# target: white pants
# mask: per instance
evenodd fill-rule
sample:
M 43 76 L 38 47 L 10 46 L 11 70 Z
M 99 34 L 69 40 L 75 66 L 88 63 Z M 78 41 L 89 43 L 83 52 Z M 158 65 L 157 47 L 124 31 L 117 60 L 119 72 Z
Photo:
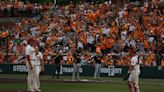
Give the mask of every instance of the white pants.
M 129 81 L 129 84 L 130 86 L 135 88 L 136 90 L 137 88 L 137 92 L 139 92 L 139 79 L 140 71 L 132 70 L 134 71 L 131 71 L 128 81 Z M 135 90 L 135 92 L 136 92 L 136 91 Z
M 35 76 L 36 80 L 35 78 L 36 82 L 37 89 L 40 89 L 40 81 L 39 77 L 41 70 L 41 66 L 40 65 L 36 65 L 35 67 L 36 77 Z
M 28 69 L 28 75 L 27 80 L 28 90 L 32 90 L 37 89 L 40 87 L 39 78 L 39 71 L 40 71 L 38 67 L 34 65 L 33 68 L 34 69 L 30 69 L 29 65 L 28 67 L 27 65 Z
M 95 67 L 94 78 L 95 79 L 99 79 L 101 70 L 101 64 L 96 63 Z
M 77 75 L 77 79 L 80 80 L 80 70 L 81 64 L 79 63 L 75 64 L 77 63 L 73 63 L 73 66 L 74 70 L 72 76 L 72 80 L 74 80 L 76 75 Z

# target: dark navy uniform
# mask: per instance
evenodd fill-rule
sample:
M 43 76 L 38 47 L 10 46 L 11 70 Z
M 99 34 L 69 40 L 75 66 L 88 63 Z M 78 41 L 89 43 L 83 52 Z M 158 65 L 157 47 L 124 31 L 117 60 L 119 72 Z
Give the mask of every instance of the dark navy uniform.
M 102 56 L 100 55 L 96 55 L 94 58 L 95 63 L 95 67 L 94 78 L 95 80 L 99 80 L 101 69 L 101 62 Z
M 75 80 L 75 76 L 77 75 L 77 80 L 80 80 L 80 74 L 81 60 L 81 55 L 79 53 L 74 55 L 75 60 L 73 64 L 74 71 L 73 72 L 72 76 L 72 80 Z
M 56 78 L 59 79 L 60 71 L 60 65 L 61 61 L 63 58 L 61 54 L 60 54 L 55 58 L 54 63 L 54 70 L 52 75 L 52 79 L 54 79 L 56 74 L 56 70 L 57 72 L 57 74 Z

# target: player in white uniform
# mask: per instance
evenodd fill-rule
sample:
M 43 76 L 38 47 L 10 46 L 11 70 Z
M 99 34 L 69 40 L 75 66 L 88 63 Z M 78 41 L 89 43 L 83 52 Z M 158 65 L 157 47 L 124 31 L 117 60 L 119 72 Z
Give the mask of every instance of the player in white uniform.
M 130 75 L 128 79 L 128 83 L 130 91 L 131 92 L 140 92 L 139 87 L 139 81 L 140 69 L 140 65 L 139 56 L 138 55 L 134 55 L 131 59 L 131 63 L 129 69 Z
M 35 69 L 34 69 L 36 73 L 36 77 L 35 78 L 37 79 L 35 79 L 37 82 L 37 88 L 40 92 L 41 91 L 40 88 L 40 81 L 39 76 L 41 71 L 44 71 L 44 65 L 43 54 L 39 51 L 38 46 L 35 46 L 36 56 Z
M 28 89 L 26 90 L 32 92 L 39 91 L 41 90 L 38 90 L 37 85 L 36 74 L 35 67 L 36 57 L 35 48 L 33 47 L 34 45 L 34 40 L 33 39 L 29 39 L 28 44 L 26 47 L 25 52 L 27 59 L 26 66 L 27 64 L 28 72 L 27 83 Z

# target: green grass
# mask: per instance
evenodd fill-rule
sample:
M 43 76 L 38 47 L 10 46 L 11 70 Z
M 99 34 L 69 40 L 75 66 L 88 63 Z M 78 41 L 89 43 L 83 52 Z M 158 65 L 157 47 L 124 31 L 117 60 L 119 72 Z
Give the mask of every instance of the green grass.
M 41 88 L 43 91 L 44 92 L 110 92 L 108 91 L 117 92 L 127 92 L 128 90 L 126 85 L 111 84 L 107 83 L 42 83 Z M 26 88 L 26 84 L 20 83 L 16 83 L 14 84 L 0 84 L 1 90 L 3 89 L 4 90 L 8 90 L 5 88 L 10 88 L 10 90 L 25 90 Z
M 44 92 L 128 92 L 128 88 L 126 84 L 110 83 L 41 83 L 41 88 L 43 91 Z M 25 90 L 26 88 L 26 84 L 24 83 L 13 83 L 15 84 L 11 83 L 13 84 L 0 84 L 0 89 L 3 90 Z M 164 89 L 163 85 L 140 85 L 141 92 L 163 92 L 164 90 Z
M 124 85 L 120 86 L 118 90 L 117 86 L 119 85 L 115 84 L 101 83 L 66 83 L 62 84 L 64 83 L 60 84 L 62 83 L 57 83 L 56 85 L 52 84 L 46 84 L 49 85 L 45 88 L 45 92 L 51 92 L 49 89 L 53 88 L 55 86 L 54 90 L 56 91 L 54 92 L 108 92 L 110 91 L 115 92 L 119 92 L 122 90 L 125 90 L 121 92 L 127 92 L 127 87 Z M 120 88 L 121 90 L 119 90 Z
M 127 83 L 126 81 L 122 81 L 122 79 L 120 78 L 115 78 L 103 77 L 100 79 L 107 80 L 111 80 L 111 82 L 107 83 L 54 83 L 41 82 L 41 88 L 43 91 L 44 92 L 128 92 L 128 87 L 126 83 Z M 140 79 L 140 88 L 141 92 L 164 92 L 164 80 L 162 79 Z M 27 87 L 26 83 L 0 83 L 0 90 L 26 90 Z M 13 78 L 26 78 L 26 75 L 12 75 Z M 52 77 L 50 76 L 41 76 L 41 79 L 48 80 Z M 71 76 L 61 76 L 61 79 L 71 79 Z M 10 78 L 11 75 L 4 75 L 0 74 L 0 78 L 4 78 L 2 77 L 7 76 L 7 78 Z M 92 77 L 84 77 L 84 76 L 80 78 L 83 79 L 92 79 Z

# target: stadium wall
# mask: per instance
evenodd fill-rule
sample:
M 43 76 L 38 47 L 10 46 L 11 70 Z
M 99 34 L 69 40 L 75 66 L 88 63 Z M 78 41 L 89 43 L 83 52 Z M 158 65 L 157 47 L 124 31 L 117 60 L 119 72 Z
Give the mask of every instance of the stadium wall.
M 127 74 L 128 67 L 124 66 L 103 66 L 101 69 L 101 76 L 118 77 L 122 77 Z M 23 74 L 27 73 L 27 69 L 26 65 L 22 64 L 0 64 L 0 74 Z M 141 76 L 139 77 L 144 78 L 157 78 L 164 79 L 164 69 L 160 69 L 157 67 L 141 67 Z M 82 67 L 80 69 L 81 76 L 93 76 L 94 74 L 94 66 L 92 65 L 82 65 Z M 73 69 L 72 65 L 62 65 L 61 68 L 61 70 L 60 74 L 63 75 L 70 75 L 71 77 L 73 70 Z M 44 74 L 47 75 L 51 75 L 54 69 L 53 70 L 53 65 L 45 65 L 45 70 Z

